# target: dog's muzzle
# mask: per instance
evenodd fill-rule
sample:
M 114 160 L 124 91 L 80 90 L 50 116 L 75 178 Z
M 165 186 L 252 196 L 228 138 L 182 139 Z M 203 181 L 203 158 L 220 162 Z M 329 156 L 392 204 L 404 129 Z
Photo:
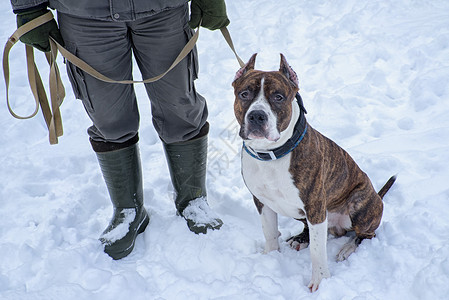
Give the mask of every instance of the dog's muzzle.
M 252 110 L 247 116 L 247 127 L 246 132 L 248 137 L 251 138 L 266 138 L 268 135 L 268 116 L 266 112 L 262 110 Z
M 262 110 L 254 110 L 249 113 L 247 119 L 248 117 L 248 123 L 252 125 L 253 126 L 259 126 L 261 127 L 266 125 L 268 121 L 268 115 Z

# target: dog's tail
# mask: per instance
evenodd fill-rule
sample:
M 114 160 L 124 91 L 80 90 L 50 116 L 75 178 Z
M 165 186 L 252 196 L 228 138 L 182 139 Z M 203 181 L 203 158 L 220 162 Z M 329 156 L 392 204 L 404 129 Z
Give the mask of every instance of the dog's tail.
M 398 175 L 395 175 L 391 177 L 390 178 L 380 190 L 378 193 L 378 194 L 382 199 L 385 195 L 389 190 L 396 180 L 397 176 Z

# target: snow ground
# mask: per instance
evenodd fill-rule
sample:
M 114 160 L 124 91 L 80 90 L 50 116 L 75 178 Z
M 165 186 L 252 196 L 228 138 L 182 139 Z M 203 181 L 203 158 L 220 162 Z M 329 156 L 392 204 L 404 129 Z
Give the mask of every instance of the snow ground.
M 246 61 L 255 52 L 259 53 L 256 68 L 275 71 L 279 64 L 279 53 L 283 53 L 300 78 L 301 91 L 311 125 L 346 149 L 370 177 L 378 190 L 392 174 L 398 174 L 398 180 L 385 198 L 384 217 L 375 239 L 365 241 L 346 262 L 337 263 L 334 257 L 347 238 L 331 238 L 328 244 L 329 266 L 332 277 L 323 281 L 316 293 L 310 294 L 306 286 L 312 276 L 309 249 L 297 252 L 287 246 L 284 239 L 301 231 L 300 222 L 280 217 L 281 251 L 262 255 L 264 240 L 258 214 L 240 176 L 239 150 L 241 144 L 233 114 L 233 93 L 231 83 L 239 65 L 219 33 L 202 29 L 198 46 L 201 68 L 197 88 L 209 101 L 211 130 L 209 145 L 208 188 L 210 206 L 225 221 L 221 230 L 205 235 L 194 235 L 175 213 L 167 169 L 160 142 L 151 124 L 148 99 L 142 86 L 136 87 L 141 113 L 140 147 L 143 166 L 145 206 L 152 216 L 145 234 L 139 235 L 134 252 L 121 261 L 114 261 L 102 252 L 98 238 L 113 214 L 104 183 L 85 131 L 90 123 L 79 101 L 75 100 L 61 60 L 60 64 L 67 93 L 62 112 L 65 133 L 56 147 L 48 144 L 45 125 L 41 116 L 25 121 L 12 119 L 4 104 L 0 105 L 0 254 L 0 299 L 245 299 L 447 299 L 449 294 L 449 116 L 449 1 L 389 1 L 307 1 L 227 0 L 230 28 L 239 55 Z M 11 55 L 11 97 L 17 112 L 25 114 L 31 111 L 33 101 L 27 85 L 22 46 L 17 45 Z M 2 11 L 0 40 L 5 41 L 15 28 L 15 20 L 7 1 L 1 3 Z M 39 55 L 38 64 L 46 70 L 43 57 Z

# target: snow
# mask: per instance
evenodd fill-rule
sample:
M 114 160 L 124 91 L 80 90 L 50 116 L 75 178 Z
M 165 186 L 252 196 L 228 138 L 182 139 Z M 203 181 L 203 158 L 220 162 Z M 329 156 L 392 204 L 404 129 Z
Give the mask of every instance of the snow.
M 204 197 L 200 197 L 190 201 L 189 205 L 184 209 L 183 214 L 184 218 L 191 220 L 196 224 L 200 225 L 204 225 L 209 224 L 215 227 L 219 225 L 218 220 L 219 216 L 211 209 L 207 203 L 207 199 Z
M 129 228 L 132 222 L 135 220 L 136 216 L 136 209 L 134 208 L 126 208 L 121 210 L 119 217 L 124 219 L 114 228 L 114 229 L 108 232 L 102 234 L 100 238 L 106 243 L 111 244 L 121 239 L 126 236 L 126 235 L 129 231 Z
M 108 224 L 112 209 L 100 170 L 87 138 L 86 129 L 90 123 L 80 102 L 73 97 L 61 57 L 59 63 L 67 93 L 62 109 L 64 135 L 56 146 L 49 146 L 46 127 L 41 114 L 31 120 L 15 120 L 9 114 L 5 104 L 0 105 L 0 248 L 0 299 L 167 299 L 447 299 L 449 292 L 449 65 L 449 1 L 421 1 L 389 0 L 307 1 L 227 0 L 230 28 L 236 49 L 245 62 L 257 51 L 256 69 L 277 70 L 281 52 L 298 75 L 302 95 L 311 125 L 346 149 L 379 189 L 391 175 L 398 174 L 396 183 L 384 198 L 385 210 L 376 238 L 364 241 L 346 261 L 336 263 L 335 256 L 350 237 L 331 238 L 328 243 L 330 278 L 323 280 L 318 291 L 311 295 L 306 286 L 312 276 L 309 249 L 298 251 L 289 248 L 285 239 L 302 231 L 301 223 L 284 217 L 279 220 L 281 251 L 263 254 L 264 239 L 257 211 L 241 177 L 239 154 L 241 143 L 233 113 L 233 92 L 231 83 L 240 66 L 219 32 L 201 30 L 198 46 L 201 70 L 196 89 L 208 99 L 211 128 L 209 140 L 208 185 L 208 203 L 224 222 L 222 229 L 199 235 L 191 233 L 182 218 L 177 215 L 171 196 L 168 171 L 160 142 L 151 124 L 150 106 L 143 87 L 136 86 L 141 114 L 140 148 L 143 167 L 145 208 L 150 212 L 150 225 L 137 239 L 134 250 L 128 257 L 116 262 L 103 253 L 99 237 Z M 11 53 L 11 99 L 16 112 L 24 115 L 33 111 L 33 101 L 27 83 L 23 47 L 16 44 Z M 8 1 L 1 4 L 1 40 L 5 42 L 16 26 Z M 46 63 L 43 55 L 36 53 L 42 77 L 46 79 Z M 5 95 L 5 86 L 0 84 L 0 94 Z M 136 79 L 140 76 L 135 66 Z

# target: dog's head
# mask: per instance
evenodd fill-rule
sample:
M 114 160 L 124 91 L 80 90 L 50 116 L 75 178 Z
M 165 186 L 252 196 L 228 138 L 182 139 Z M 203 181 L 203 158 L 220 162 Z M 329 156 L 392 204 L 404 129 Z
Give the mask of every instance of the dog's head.
M 292 103 L 298 90 L 298 79 L 296 74 L 288 64 L 282 53 L 279 71 L 266 72 L 254 69 L 256 56 L 258 54 L 254 54 L 246 65 L 238 71 L 232 84 L 234 88 L 235 97 L 234 108 L 235 115 L 240 125 L 240 130 L 239 135 L 245 140 L 265 140 L 268 144 L 278 141 L 291 122 L 292 116 Z

